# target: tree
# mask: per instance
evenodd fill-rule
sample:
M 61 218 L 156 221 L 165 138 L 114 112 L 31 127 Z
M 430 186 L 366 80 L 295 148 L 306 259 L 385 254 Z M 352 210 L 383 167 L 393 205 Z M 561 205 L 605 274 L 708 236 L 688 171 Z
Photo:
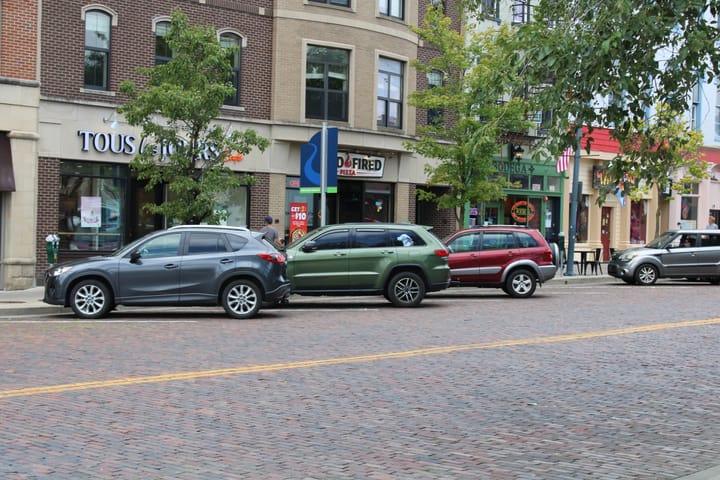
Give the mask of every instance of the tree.
M 518 63 L 518 55 L 506 47 L 512 35 L 508 27 L 466 37 L 451 28 L 451 21 L 440 10 L 430 7 L 420 27 L 409 27 L 425 42 L 436 48 L 439 55 L 425 62 L 416 60 L 411 63 L 420 72 L 427 74 L 439 73 L 444 77 L 441 85 L 413 92 L 408 103 L 419 108 L 444 112 L 444 119 L 417 128 L 417 141 L 406 143 L 406 147 L 429 158 L 439 159 L 436 165 L 425 165 L 429 186 L 441 185 L 447 187 L 446 193 L 437 195 L 428 190 L 418 190 L 419 198 L 434 201 L 439 208 L 453 208 L 459 226 L 465 216 L 465 205 L 503 198 L 505 194 L 504 188 L 510 185 L 505 178 L 499 175 L 493 163 L 500 151 L 502 135 L 508 132 L 526 130 L 530 124 L 526 119 L 527 105 L 523 98 L 509 95 L 522 87 L 522 79 L 506 72 Z
M 227 217 L 229 212 L 216 208 L 218 197 L 241 185 L 251 183 L 254 177 L 235 173 L 226 163 L 230 161 L 239 161 L 255 147 L 262 151 L 269 145 L 268 140 L 258 135 L 254 130 L 236 131 L 214 123 L 226 98 L 233 94 L 230 50 L 221 46 L 212 28 L 201 26 L 190 26 L 187 17 L 177 9 L 172 16 L 170 30 L 165 38 L 174 56 L 168 63 L 138 70 L 148 80 L 142 88 L 130 81 L 121 82 L 120 90 L 130 100 L 117 110 L 123 114 L 130 125 L 141 126 L 145 147 L 130 161 L 130 166 L 140 180 L 147 180 L 147 190 L 166 184 L 170 194 L 164 203 L 145 205 L 146 211 L 190 224 L 205 222 L 215 224 Z
M 580 129 L 584 125 L 592 131 L 594 125 L 612 127 L 614 136 L 622 143 L 631 142 L 636 135 L 651 137 L 651 132 L 642 132 L 647 111 L 658 103 L 665 104 L 672 111 L 684 111 L 687 107 L 688 94 L 701 77 L 710 82 L 720 71 L 720 50 L 716 48 L 720 35 L 717 20 L 719 8 L 717 0 L 678 0 L 656 1 L 634 0 L 540 0 L 533 8 L 531 21 L 520 26 L 513 49 L 521 52 L 526 62 L 522 74 L 539 93 L 533 99 L 539 110 L 553 112 L 550 134 L 543 148 L 535 150 L 534 158 L 555 158 L 569 145 L 574 147 L 577 159 L 581 145 Z M 577 195 L 572 195 L 570 214 L 569 257 L 574 253 Z M 461 0 L 469 11 L 481 12 L 483 0 Z M 586 136 L 585 148 L 589 151 L 592 147 L 592 134 Z M 577 190 L 578 180 L 575 168 L 573 191 Z M 572 275 L 572 264 L 568 263 L 568 273 Z
M 609 169 L 611 179 L 620 179 L 620 183 L 604 187 L 599 200 L 601 204 L 606 194 L 620 190 L 620 194 L 638 198 L 654 188 L 658 199 L 662 198 L 661 192 L 672 190 L 678 193 L 688 193 L 692 185 L 697 183 L 700 178 L 707 178 L 709 174 L 706 163 L 702 161 L 699 149 L 702 144 L 702 136 L 700 132 L 690 130 L 685 122 L 678 120 L 678 115 L 666 106 L 659 105 L 654 118 L 635 124 L 635 131 L 629 131 L 620 146 L 621 153 L 613 159 Z M 656 211 L 656 237 L 660 234 L 660 219 L 662 210 L 659 206 Z

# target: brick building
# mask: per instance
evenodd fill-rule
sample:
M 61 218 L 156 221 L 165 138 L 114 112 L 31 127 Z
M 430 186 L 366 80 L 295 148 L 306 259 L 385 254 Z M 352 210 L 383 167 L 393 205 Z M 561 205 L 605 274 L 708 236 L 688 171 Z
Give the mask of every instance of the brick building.
M 34 236 L 33 242 L 22 239 L 24 255 L 14 255 L 26 266 L 24 279 L 4 262 L 5 288 L 23 288 L 40 283 L 47 264 L 45 236 L 58 233 L 60 240 L 59 261 L 109 252 L 150 231 L 168 226 L 166 219 L 146 214 L 141 208 L 144 203 L 163 201 L 166 190 L 146 191 L 127 166 L 142 142 L 139 130 L 127 124 L 115 109 L 125 101 L 118 88 L 122 80 L 142 81 L 136 68 L 166 62 L 171 54 L 161 40 L 174 9 L 180 8 L 193 24 L 211 25 L 221 42 L 240 46 L 236 62 L 236 96 L 228 101 L 217 121 L 226 127 L 241 130 L 251 128 L 272 141 L 265 153 L 253 152 L 231 168 L 254 175 L 256 183 L 231 193 L 220 202 L 230 213 L 228 224 L 260 228 L 264 215 L 273 215 L 279 231 L 289 236 L 291 205 L 303 204 L 309 214 L 306 229 L 319 226 L 320 195 L 299 193 L 301 146 L 319 131 L 323 122 L 338 129 L 338 157 L 345 168 L 339 169 L 338 192 L 327 195 L 327 223 L 354 221 L 408 221 L 429 224 L 442 236 L 455 228 L 453 214 L 416 201 L 415 189 L 426 181 L 424 166 L 430 161 L 404 149 L 403 142 L 414 137 L 416 125 L 427 120 L 427 112 L 417 111 L 407 103 L 409 91 L 427 86 L 427 79 L 416 73 L 409 63 L 415 57 L 433 55 L 406 26 L 419 23 L 429 3 L 444 3 L 448 15 L 460 17 L 453 0 L 358 1 L 296 0 L 163 0 L 127 2 L 120 0 L 60 0 L 52 2 L 1 2 L 3 9 L 35 7 L 34 18 L 42 18 L 40 39 L 21 44 L 40 48 L 40 61 L 34 63 L 35 77 L 20 77 L 31 84 L 13 88 L 35 89 L 33 129 L 33 156 L 24 157 L 22 165 L 15 162 L 15 172 L 23 171 L 28 190 L 22 204 L 23 231 Z M 83 213 L 95 209 L 100 212 L 97 222 L 87 220 Z M 16 181 L 16 192 L 2 194 L 18 197 L 21 187 Z M 11 130 L 0 123 L 0 131 Z
M 35 216 L 37 192 L 36 187 L 36 166 L 38 142 L 37 119 L 40 94 L 38 51 L 39 33 L 38 29 L 39 5 L 38 0 L 3 0 L 0 4 L 0 288 L 19 289 L 31 287 L 34 280 L 36 251 L 34 242 L 30 241 L 28 233 L 34 232 L 36 227 Z

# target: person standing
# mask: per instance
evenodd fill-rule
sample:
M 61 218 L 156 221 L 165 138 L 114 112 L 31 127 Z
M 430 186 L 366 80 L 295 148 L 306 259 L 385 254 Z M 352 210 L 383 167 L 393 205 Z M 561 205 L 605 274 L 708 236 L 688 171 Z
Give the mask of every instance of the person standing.
M 261 233 L 263 233 L 263 238 L 271 243 L 276 246 L 280 246 L 282 245 L 279 239 L 279 234 L 277 230 L 272 226 L 273 221 L 272 217 L 268 215 L 264 219 L 265 225 L 260 230 Z
M 708 220 L 709 222 L 706 228 L 707 229 L 718 229 L 718 225 L 716 224 L 716 220 L 714 216 L 710 215 Z

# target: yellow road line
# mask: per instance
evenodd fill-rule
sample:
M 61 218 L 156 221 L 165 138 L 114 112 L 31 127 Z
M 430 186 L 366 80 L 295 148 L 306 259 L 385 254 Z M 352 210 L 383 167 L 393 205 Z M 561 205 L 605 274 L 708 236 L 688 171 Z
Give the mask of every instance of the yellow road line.
M 185 380 L 252 373 L 266 372 L 374 361 L 451 353 L 473 350 L 567 342 L 579 340 L 657 331 L 678 328 L 685 328 L 720 324 L 720 318 L 702 320 L 656 324 L 619 329 L 531 338 L 430 348 L 370 355 L 356 356 L 252 366 L 139 377 L 133 377 L 111 380 L 75 383 L 0 391 L 0 399 L 15 397 L 101 388 Z

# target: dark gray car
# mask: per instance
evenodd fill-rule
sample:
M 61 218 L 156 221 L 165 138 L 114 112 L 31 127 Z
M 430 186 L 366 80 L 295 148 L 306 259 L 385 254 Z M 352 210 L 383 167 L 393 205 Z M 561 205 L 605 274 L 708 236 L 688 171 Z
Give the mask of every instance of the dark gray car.
M 101 318 L 117 305 L 150 306 L 207 306 L 222 305 L 229 316 L 236 318 L 249 318 L 255 315 L 264 303 L 273 303 L 283 300 L 289 295 L 290 285 L 286 278 L 286 257 L 262 238 L 262 234 L 241 228 L 213 226 L 180 226 L 152 233 L 107 256 L 92 257 L 59 264 L 48 269 L 45 276 L 44 302 L 55 305 L 70 306 L 79 318 Z
M 714 284 L 720 283 L 720 230 L 677 230 L 664 233 L 644 247 L 628 249 L 614 254 L 608 265 L 608 273 L 631 284 L 652 285 L 659 278 L 685 278 L 706 280 Z

